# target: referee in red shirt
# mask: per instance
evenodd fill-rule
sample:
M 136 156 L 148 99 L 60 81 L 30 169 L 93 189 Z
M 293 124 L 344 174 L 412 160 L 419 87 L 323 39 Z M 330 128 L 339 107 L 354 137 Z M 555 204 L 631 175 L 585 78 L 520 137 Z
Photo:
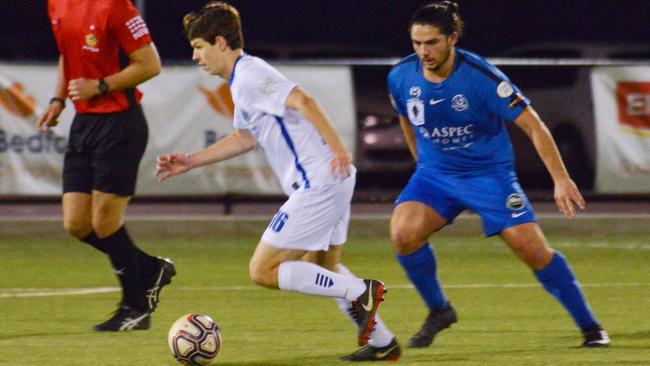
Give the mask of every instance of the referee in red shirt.
M 146 147 L 148 136 L 147 122 L 140 105 L 142 93 L 135 87 L 160 73 L 160 60 L 146 25 L 131 0 L 48 0 L 48 13 L 54 35 L 60 54 L 56 89 L 48 107 L 37 123 L 40 131 L 55 126 L 68 98 L 74 103 L 76 113 L 71 126 L 63 170 L 63 201 L 64 229 L 73 236 L 108 255 L 122 286 L 122 300 L 118 309 L 109 320 L 94 327 L 98 331 L 124 331 L 149 328 L 151 314 L 157 305 L 161 288 L 170 282 L 175 273 L 173 263 L 167 259 L 148 255 L 135 245 L 124 227 L 124 211 L 135 190 L 138 167 Z

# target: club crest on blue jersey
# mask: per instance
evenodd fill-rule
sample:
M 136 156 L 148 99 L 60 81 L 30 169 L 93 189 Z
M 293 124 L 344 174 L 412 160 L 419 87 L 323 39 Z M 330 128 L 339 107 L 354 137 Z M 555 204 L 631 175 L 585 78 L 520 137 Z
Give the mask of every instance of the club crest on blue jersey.
M 409 119 L 412 124 L 416 126 L 420 126 L 425 123 L 424 112 L 424 102 L 420 99 L 411 98 L 407 102 L 407 110 Z
M 452 101 L 451 108 L 458 112 L 466 111 L 469 107 L 469 103 L 466 97 L 462 94 L 456 94 L 452 99 Z
M 410 95 L 415 98 L 419 98 L 421 95 L 421 88 L 417 86 L 412 86 L 409 91 L 409 95 Z

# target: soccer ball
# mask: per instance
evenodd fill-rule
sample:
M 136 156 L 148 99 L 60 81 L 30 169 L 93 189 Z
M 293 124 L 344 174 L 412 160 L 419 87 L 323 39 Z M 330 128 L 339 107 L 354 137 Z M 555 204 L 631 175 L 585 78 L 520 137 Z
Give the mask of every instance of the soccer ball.
M 215 359 L 219 352 L 221 344 L 221 335 L 218 327 L 212 318 L 206 315 L 196 314 L 186 314 L 178 319 L 172 326 L 168 334 L 168 343 L 173 356 L 180 362 L 186 365 L 208 365 Z

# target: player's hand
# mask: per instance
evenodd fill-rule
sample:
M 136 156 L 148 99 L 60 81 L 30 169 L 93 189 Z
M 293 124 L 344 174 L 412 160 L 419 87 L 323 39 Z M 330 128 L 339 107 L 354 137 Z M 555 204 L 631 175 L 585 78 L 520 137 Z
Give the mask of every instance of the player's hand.
M 330 163 L 331 172 L 336 176 L 344 179 L 351 175 L 352 156 L 347 150 L 343 150 L 338 152 L 334 152 L 334 155 Z
M 156 175 L 160 182 L 177 175 L 182 174 L 188 171 L 192 168 L 187 154 L 177 153 L 169 153 L 171 154 L 161 155 L 157 157 L 156 171 Z
M 555 183 L 554 198 L 560 212 L 562 212 L 566 218 L 574 218 L 576 211 L 576 207 L 582 210 L 585 208 L 585 201 L 573 180 L 569 179 L 565 179 Z
M 70 97 L 73 101 L 76 101 L 85 99 L 89 99 L 99 94 L 99 82 L 95 79 L 80 78 L 78 79 L 70 80 L 68 84 L 68 93 Z
M 58 118 L 63 110 L 63 106 L 59 103 L 55 102 L 50 104 L 46 109 L 40 116 L 37 122 L 37 128 L 39 132 L 44 132 L 51 127 L 57 126 L 59 122 Z

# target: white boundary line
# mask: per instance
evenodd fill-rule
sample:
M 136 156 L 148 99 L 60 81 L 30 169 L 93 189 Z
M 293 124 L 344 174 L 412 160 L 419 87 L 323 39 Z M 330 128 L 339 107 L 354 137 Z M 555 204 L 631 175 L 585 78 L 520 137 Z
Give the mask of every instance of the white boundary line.
M 576 248 L 599 249 L 606 249 L 629 250 L 650 250 L 650 244 L 643 243 L 639 242 L 633 242 L 629 244 L 619 244 L 621 245 L 607 243 L 605 242 L 600 242 L 596 240 L 596 241 L 589 243 L 584 244 L 580 244 L 564 242 L 559 242 L 555 243 L 551 242 L 551 247 L 562 248 Z
M 0 289 L 0 299 L 5 298 L 14 298 L 37 297 L 69 296 L 72 295 L 85 295 L 101 293 L 107 293 L 120 291 L 120 288 L 108 287 L 101 287 L 97 288 L 88 288 L 66 289 L 53 289 L 41 288 L 37 289 L 15 288 Z
M 126 220 L 137 221 L 236 221 L 269 221 L 273 216 L 273 212 L 266 215 L 260 215 L 256 214 L 248 215 L 225 215 L 221 214 L 207 215 L 132 215 L 126 215 Z M 595 219 L 611 219 L 616 220 L 639 219 L 650 220 L 650 213 L 586 213 L 582 212 L 570 220 L 575 221 Z M 0 215 L 0 222 L 50 222 L 61 221 L 61 216 L 8 216 Z M 352 220 L 388 220 L 390 217 L 390 213 L 382 213 L 378 214 L 352 214 Z M 564 218 L 563 214 L 557 213 L 536 213 L 536 218 L 549 219 L 557 219 Z M 464 219 L 473 219 L 478 220 L 479 216 L 472 213 L 463 213 L 455 220 Z
M 59 296 L 87 295 L 117 292 L 121 290 L 116 287 L 99 287 L 95 288 L 69 288 L 65 289 L 47 288 L 0 288 L 0 299 L 5 298 L 54 297 Z M 464 289 L 505 288 L 539 288 L 540 284 L 536 283 L 522 284 L 516 284 L 474 284 L 448 285 L 442 286 L 446 289 Z M 212 287 L 188 287 L 174 288 L 175 290 L 186 291 L 244 291 L 259 290 L 263 288 L 256 286 L 214 286 Z M 632 287 L 649 287 L 650 283 L 602 283 L 600 284 L 582 284 L 581 287 L 594 288 L 617 287 L 621 288 Z M 389 289 L 413 289 L 415 286 L 408 284 L 402 284 L 400 285 L 390 285 L 386 287 Z

